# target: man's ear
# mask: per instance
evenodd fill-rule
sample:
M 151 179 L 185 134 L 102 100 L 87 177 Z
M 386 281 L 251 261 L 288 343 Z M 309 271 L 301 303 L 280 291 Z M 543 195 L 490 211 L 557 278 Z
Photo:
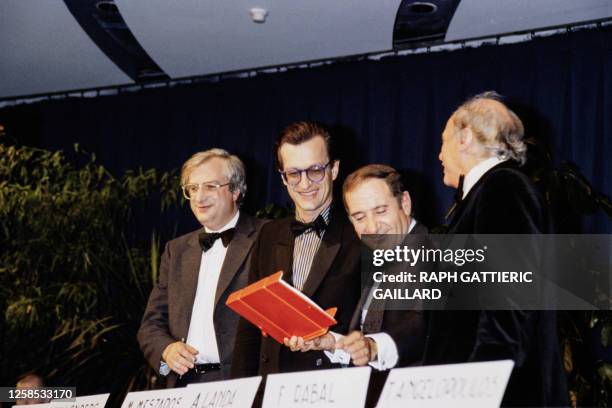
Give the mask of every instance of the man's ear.
M 232 192 L 232 196 L 234 203 L 238 203 L 237 202 L 240 196 L 240 191 L 241 190 L 237 189 L 236 190 Z
M 289 187 L 286 181 L 285 182 L 285 178 L 281 175 L 280 176 L 281 180 L 284 186 L 285 185 L 287 187 Z
M 333 160 L 332 169 L 331 168 L 332 176 L 332 180 L 335 180 L 337 177 L 339 173 L 339 169 L 340 161 L 338 160 Z
M 459 131 L 459 148 L 461 151 L 465 151 L 469 149 L 472 144 L 474 140 L 474 135 L 472 130 L 468 127 L 465 128 Z
M 411 214 L 411 198 L 407 190 L 402 193 L 401 200 L 401 204 L 402 210 L 405 214 L 408 218 Z

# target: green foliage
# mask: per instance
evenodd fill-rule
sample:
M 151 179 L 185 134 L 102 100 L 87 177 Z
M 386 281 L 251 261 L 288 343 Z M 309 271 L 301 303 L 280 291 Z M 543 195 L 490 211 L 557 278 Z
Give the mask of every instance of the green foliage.
M 153 229 L 159 220 L 148 222 L 146 231 L 135 231 L 134 220 L 146 214 L 160 215 L 164 211 L 179 204 L 178 179 L 176 173 L 160 173 L 154 169 L 131 171 L 117 178 L 95 161 L 95 156 L 83 153 L 75 146 L 77 160 L 86 162 L 80 166 L 71 165 L 64 153 L 0 144 L 0 306 L 3 314 L 0 318 L 0 334 L 2 362 L 0 376 L 2 385 L 13 384 L 17 375 L 33 370 L 41 372 L 51 384 L 75 385 L 79 394 L 118 391 L 117 398 L 128 389 L 144 389 L 154 385 L 155 377 L 140 354 L 135 336 L 152 284 L 157 277 L 161 238 Z
M 270 203 L 263 208 L 259 210 L 255 214 L 257 218 L 276 219 L 282 218 L 293 214 L 293 211 L 282 206 L 278 205 L 274 203 Z

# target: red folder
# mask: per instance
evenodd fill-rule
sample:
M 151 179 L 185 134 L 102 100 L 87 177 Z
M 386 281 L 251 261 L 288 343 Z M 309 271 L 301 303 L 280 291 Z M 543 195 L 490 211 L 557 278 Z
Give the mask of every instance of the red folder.
M 231 294 L 226 302 L 227 306 L 258 327 L 264 336 L 270 336 L 283 345 L 283 338 L 289 338 L 294 335 L 309 340 L 327 333 L 329 327 L 337 323 L 334 318 L 337 308 L 332 308 L 324 310 L 301 292 L 281 279 L 284 272 L 280 271 L 248 286 Z

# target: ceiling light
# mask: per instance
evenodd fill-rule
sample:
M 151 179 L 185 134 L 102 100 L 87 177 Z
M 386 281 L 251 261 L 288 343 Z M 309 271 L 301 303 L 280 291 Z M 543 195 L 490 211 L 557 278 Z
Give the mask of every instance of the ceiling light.
M 250 13 L 252 21 L 256 23 L 264 23 L 268 14 L 268 10 L 261 8 L 252 8 L 251 10 L 250 8 Z

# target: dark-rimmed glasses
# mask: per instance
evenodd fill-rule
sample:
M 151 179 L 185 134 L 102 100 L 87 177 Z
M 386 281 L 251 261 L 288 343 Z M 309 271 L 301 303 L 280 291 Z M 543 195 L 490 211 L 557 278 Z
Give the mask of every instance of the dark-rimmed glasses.
M 222 187 L 230 184 L 230 182 L 224 183 L 223 184 L 216 182 L 207 182 L 203 183 L 189 183 L 181 186 L 184 197 L 189 200 L 193 197 L 196 197 L 201 186 L 204 192 L 209 193 L 215 193 Z
M 313 165 L 306 169 L 292 169 L 285 171 L 279 171 L 284 181 L 290 186 L 295 186 L 299 184 L 302 177 L 302 173 L 306 173 L 306 177 L 313 183 L 320 183 L 324 179 L 325 175 L 326 169 L 331 163 L 329 160 L 326 164 L 322 165 Z

